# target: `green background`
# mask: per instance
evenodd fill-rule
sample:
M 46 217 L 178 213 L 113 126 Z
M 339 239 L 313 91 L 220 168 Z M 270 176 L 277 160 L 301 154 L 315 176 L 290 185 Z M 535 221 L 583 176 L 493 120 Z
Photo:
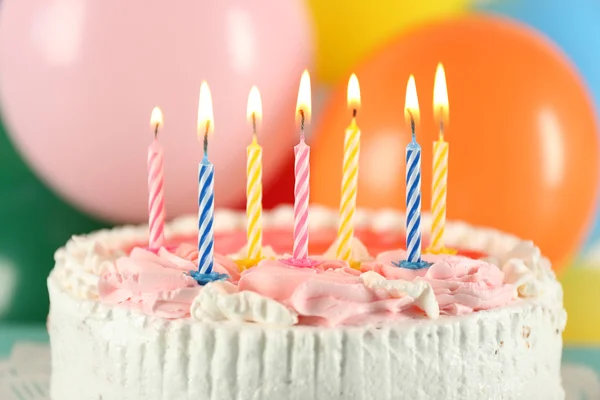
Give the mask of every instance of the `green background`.
M 83 214 L 61 200 L 40 181 L 24 162 L 9 139 L 2 123 L 0 121 L 0 321 L 41 321 L 45 319 L 48 311 L 48 299 L 45 279 L 53 265 L 53 255 L 57 248 L 63 245 L 73 233 L 84 233 L 107 226 L 101 222 Z

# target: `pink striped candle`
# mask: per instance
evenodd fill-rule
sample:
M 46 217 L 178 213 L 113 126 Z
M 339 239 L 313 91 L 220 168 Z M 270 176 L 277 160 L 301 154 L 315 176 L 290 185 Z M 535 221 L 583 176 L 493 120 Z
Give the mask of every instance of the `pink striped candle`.
M 148 204 L 149 208 L 149 247 L 152 249 L 158 249 L 164 245 L 164 230 L 165 218 L 164 195 L 164 185 L 163 148 L 157 139 L 158 131 L 163 123 L 163 118 L 161 110 L 157 107 L 152 110 L 151 121 L 151 125 L 154 130 L 154 139 L 148 149 L 148 180 L 149 200 Z
M 293 258 L 299 260 L 304 260 L 308 258 L 308 252 L 309 234 L 308 229 L 309 191 L 309 186 L 310 168 L 309 164 L 310 152 L 310 147 L 306 144 L 303 135 L 302 136 L 299 144 L 295 146 L 295 192 L 294 215 L 294 235 Z
M 307 70 L 303 72 L 300 83 L 296 113 L 300 123 L 301 135 L 299 144 L 294 148 L 295 154 L 295 191 L 294 214 L 294 234 L 293 259 L 303 261 L 308 260 L 309 233 L 308 226 L 309 202 L 309 191 L 310 167 L 309 163 L 310 153 L 310 147 L 305 143 L 304 130 L 306 121 L 310 120 L 311 104 L 310 78 Z

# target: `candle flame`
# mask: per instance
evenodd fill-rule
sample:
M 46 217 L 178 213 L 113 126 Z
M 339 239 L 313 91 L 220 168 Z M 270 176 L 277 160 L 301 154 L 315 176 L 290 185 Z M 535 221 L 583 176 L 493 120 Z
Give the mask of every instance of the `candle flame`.
M 445 73 L 442 63 L 439 63 L 436 70 L 434 88 L 434 116 L 436 121 L 446 124 L 449 118 L 449 107 L 447 87 Z
M 305 70 L 302 75 L 300 82 L 297 102 L 296 111 L 296 123 L 300 126 L 301 116 L 301 111 L 304 115 L 305 122 L 309 122 L 311 115 L 311 91 L 310 78 L 309 74 L 307 70 Z
M 415 79 L 413 75 L 411 75 L 408 81 L 406 92 L 405 105 L 405 117 L 410 124 L 411 118 L 414 118 L 415 123 L 419 123 L 419 116 L 420 118 L 418 99 L 416 87 Z
M 206 81 L 203 81 L 200 88 L 199 102 L 198 115 L 198 124 L 197 128 L 199 137 L 203 137 L 206 133 L 211 134 L 214 130 L 214 126 L 213 109 L 211 95 L 209 87 Z
M 247 107 L 247 117 L 249 122 L 254 124 L 253 118 L 257 124 L 262 120 L 262 105 L 260 93 L 257 87 L 253 86 L 249 93 Z
M 348 82 L 347 97 L 348 108 L 355 110 L 359 109 L 361 105 L 360 88 L 358 80 L 356 75 L 352 74 Z
M 163 127 L 163 114 L 161 110 L 157 105 L 153 109 L 151 114 L 150 125 L 153 130 L 157 130 Z

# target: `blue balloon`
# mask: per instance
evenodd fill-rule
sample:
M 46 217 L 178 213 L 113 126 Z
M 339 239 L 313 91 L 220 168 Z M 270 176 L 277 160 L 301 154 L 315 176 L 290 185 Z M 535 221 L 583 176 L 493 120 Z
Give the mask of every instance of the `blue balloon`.
M 479 10 L 502 14 L 527 24 L 543 33 L 560 47 L 573 62 L 590 90 L 598 115 L 600 115 L 600 0 L 497 0 L 478 5 Z M 594 244 L 600 242 L 600 204 L 599 204 L 593 228 L 588 237 L 585 247 L 588 248 Z

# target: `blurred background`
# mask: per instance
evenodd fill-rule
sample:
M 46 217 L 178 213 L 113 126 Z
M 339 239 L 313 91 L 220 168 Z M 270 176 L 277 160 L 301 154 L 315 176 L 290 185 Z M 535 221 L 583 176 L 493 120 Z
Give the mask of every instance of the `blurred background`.
M 72 235 L 117 224 L 145 222 L 147 218 L 146 149 L 153 137 L 148 124 L 153 105 L 161 105 L 166 119 L 159 138 L 165 147 L 166 205 L 169 217 L 196 211 L 196 172 L 201 150 L 196 137 L 198 90 L 203 78 L 211 85 L 215 114 L 215 135 L 211 142 L 211 157 L 216 167 L 216 202 L 221 207 L 242 208 L 245 203 L 245 151 L 252 135 L 245 114 L 248 91 L 256 83 L 262 94 L 264 116 L 258 139 L 264 149 L 265 207 L 293 201 L 293 146 L 299 138 L 293 120 L 301 70 L 308 68 L 312 75 L 313 117 L 309 130 L 312 153 L 311 201 L 338 207 L 344 130 L 352 118 L 346 106 L 346 86 L 351 72 L 358 74 L 363 102 L 357 120 L 362 132 L 358 204 L 367 208 L 404 207 L 404 147 L 410 138 L 403 116 L 405 86 L 410 73 L 415 75 L 421 110 L 418 138 L 423 148 L 423 207 L 429 210 L 431 146 L 438 133 L 432 105 L 434 73 L 438 61 L 445 65 L 449 96 L 449 120 L 445 136 L 450 145 L 447 217 L 498 228 L 535 241 L 552 261 L 565 290 L 565 302 L 570 317 L 564 340 L 574 344 L 600 344 L 600 215 L 598 211 L 600 78 L 600 2 L 596 0 L 419 0 L 381 0 L 377 2 L 350 0 L 159 1 L 1 0 L 0 9 L 0 320 L 18 323 L 44 321 L 49 307 L 44 280 L 53 265 L 53 252 Z

